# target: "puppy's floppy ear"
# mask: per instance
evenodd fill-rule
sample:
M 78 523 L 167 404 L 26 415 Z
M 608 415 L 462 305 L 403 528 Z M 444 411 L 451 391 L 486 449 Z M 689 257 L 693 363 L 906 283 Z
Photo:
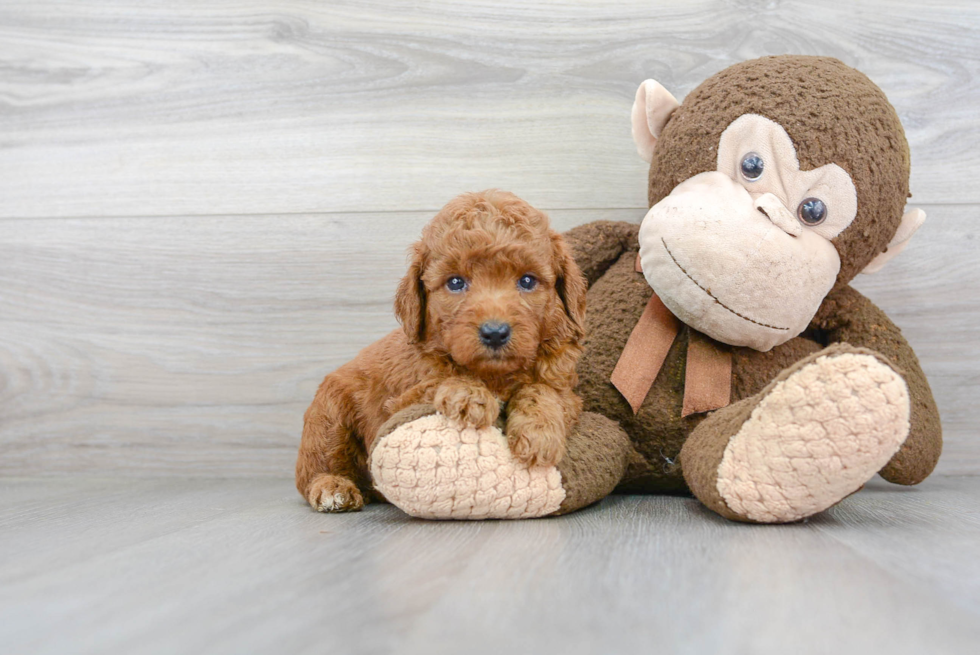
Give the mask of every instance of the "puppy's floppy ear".
M 394 302 L 394 311 L 410 343 L 417 343 L 424 340 L 426 305 L 426 292 L 422 277 L 427 258 L 424 243 L 420 241 L 413 244 L 411 251 L 411 261 L 408 271 L 399 283 Z
M 585 319 L 587 283 L 572 255 L 570 248 L 566 245 L 560 234 L 552 231 L 551 236 L 553 252 L 553 265 L 556 275 L 555 287 L 563 305 L 569 337 L 577 340 L 583 337 L 585 333 Z

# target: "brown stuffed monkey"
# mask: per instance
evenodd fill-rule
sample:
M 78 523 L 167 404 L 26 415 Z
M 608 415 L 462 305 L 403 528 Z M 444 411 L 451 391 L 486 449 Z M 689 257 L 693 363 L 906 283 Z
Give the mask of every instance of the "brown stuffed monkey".
M 385 497 L 412 515 L 433 518 L 509 518 L 565 513 L 597 501 L 614 490 L 636 493 L 690 492 L 719 515 L 740 521 L 775 523 L 797 521 L 826 509 L 857 490 L 876 473 L 897 484 L 916 484 L 932 473 L 941 451 L 941 428 L 935 402 L 915 354 L 887 315 L 847 284 L 860 272 L 874 272 L 904 247 L 926 216 L 919 209 L 906 210 L 910 155 L 900 120 L 880 89 L 862 74 L 831 58 L 779 55 L 733 65 L 705 81 L 679 104 L 660 84 L 648 79 L 638 90 L 632 116 L 634 141 L 649 165 L 649 210 L 641 225 L 599 221 L 570 230 L 564 235 L 589 283 L 586 348 L 577 368 L 584 412 L 557 467 L 530 469 L 513 464 L 499 429 L 456 430 L 430 408 L 416 406 L 393 417 L 380 432 L 370 459 L 374 484 Z M 474 453 L 469 463 L 456 455 Z

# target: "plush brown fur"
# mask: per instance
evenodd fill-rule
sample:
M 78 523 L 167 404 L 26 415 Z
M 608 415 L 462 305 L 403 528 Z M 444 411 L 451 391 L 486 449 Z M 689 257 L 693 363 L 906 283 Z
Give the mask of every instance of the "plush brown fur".
M 651 207 L 665 197 L 682 181 L 717 167 L 717 148 L 722 132 L 737 118 L 746 113 L 757 114 L 781 124 L 794 142 L 801 170 L 811 170 L 832 162 L 851 174 L 859 199 L 857 215 L 851 225 L 833 240 L 841 261 L 836 290 L 850 282 L 874 256 L 884 251 L 897 230 L 909 193 L 910 154 L 901 121 L 882 91 L 862 73 L 833 58 L 785 55 L 755 59 L 730 66 L 702 83 L 685 97 L 682 106 L 674 113 L 660 135 L 649 171 L 648 199 Z
M 943 445 L 937 406 L 914 352 L 886 314 L 846 284 L 886 247 L 898 227 L 908 193 L 909 153 L 900 121 L 881 91 L 864 75 L 831 58 L 784 56 L 739 63 L 710 78 L 689 94 L 670 119 L 658 140 L 650 169 L 649 196 L 651 206 L 663 198 L 680 182 L 715 167 L 720 134 L 735 118 L 746 113 L 757 113 L 781 124 L 792 138 L 804 170 L 835 162 L 851 174 L 858 196 L 858 213 L 853 223 L 833 240 L 842 261 L 837 281 L 805 333 L 765 353 L 745 348 L 732 348 L 732 404 L 705 421 L 705 413 L 681 417 L 689 328 L 683 327 L 637 414 L 610 382 L 610 375 L 652 291 L 641 273 L 635 272 L 638 224 L 599 222 L 577 227 L 564 235 L 590 285 L 586 351 L 579 363 L 580 387 L 585 409 L 617 420 L 628 433 L 639 456 L 633 459 L 619 489 L 631 491 L 678 491 L 688 489 L 699 471 L 716 471 L 726 441 L 744 420 L 744 407 L 755 405 L 762 390 L 786 369 L 837 342 L 868 348 L 886 357 L 904 377 L 911 393 L 911 431 L 904 445 L 880 474 L 899 484 L 917 484 L 935 468 Z M 681 449 L 697 429 L 709 447 Z M 706 497 L 705 503 L 728 516 Z M 721 431 L 707 438 L 704 431 Z
M 565 235 L 583 270 L 590 271 L 589 310 L 584 354 L 579 363 L 580 383 L 577 390 L 584 402 L 584 409 L 616 420 L 630 437 L 636 454 L 618 488 L 624 492 L 669 492 L 689 490 L 690 476 L 700 469 L 717 470 L 721 450 L 706 448 L 701 453 L 690 447 L 681 458 L 682 447 L 708 415 L 702 414 L 681 417 L 689 335 L 688 327 L 683 327 L 637 414 L 610 382 L 611 374 L 631 332 L 652 292 L 641 273 L 635 271 L 637 224 L 600 222 L 577 227 Z M 726 429 L 703 443 L 724 445 L 732 434 L 729 430 L 745 421 L 740 408 L 757 404 L 757 395 L 785 369 L 837 342 L 868 348 L 887 357 L 907 381 L 912 399 L 910 433 L 905 443 L 880 474 L 887 480 L 901 484 L 917 484 L 933 471 L 942 450 L 942 434 L 938 411 L 926 378 L 915 355 L 899 330 L 880 309 L 848 285 L 830 295 L 805 333 L 765 353 L 746 348 L 731 348 L 733 357 L 731 406 L 716 411 L 702 430 Z M 728 514 L 701 498 L 724 516 Z M 737 402 L 755 397 L 748 405 Z
M 598 501 L 614 487 L 631 492 L 692 492 L 708 507 L 731 520 L 756 520 L 729 507 L 718 484 L 719 468 L 729 442 L 778 381 L 823 355 L 857 352 L 871 354 L 906 380 L 911 403 L 909 432 L 903 444 L 879 473 L 889 481 L 915 485 L 931 473 L 942 450 L 941 426 L 935 402 L 914 352 L 887 315 L 846 284 L 886 247 L 899 226 L 908 189 L 908 148 L 898 118 L 880 90 L 864 76 L 833 59 L 787 56 L 746 62 L 720 72 L 691 93 L 673 113 L 656 144 L 650 169 L 649 196 L 651 205 L 665 197 L 678 183 L 715 168 L 720 134 L 736 117 L 749 113 L 760 114 L 782 125 L 793 140 L 803 170 L 835 162 L 851 175 L 858 197 L 858 213 L 852 224 L 832 240 L 842 263 L 836 282 L 804 333 L 765 352 L 717 344 L 731 353 L 731 404 L 712 413 L 682 416 L 690 327 L 682 326 L 637 413 L 609 380 L 630 335 L 653 292 L 643 274 L 636 271 L 638 225 L 600 221 L 575 228 L 564 237 L 587 281 L 590 311 L 586 323 L 585 353 L 577 363 L 584 408 L 581 421 L 569 436 L 567 452 L 559 468 L 566 499 L 558 514 Z M 420 415 L 416 407 L 392 419 L 391 429 Z M 799 515 L 787 514 L 757 520 L 797 520 Z M 416 312 L 418 323 L 424 323 L 422 312 Z
M 412 247 L 410 266 L 396 293 L 395 311 L 403 327 L 364 349 L 354 360 L 325 377 L 307 413 L 296 469 L 296 487 L 317 511 L 357 510 L 372 497 L 366 458 L 378 430 L 396 411 L 417 403 L 432 403 L 441 413 L 466 425 L 484 427 L 497 421 L 501 402 L 506 405 L 506 434 L 515 457 L 529 464 L 554 465 L 563 458 L 566 437 L 578 418 L 581 402 L 572 390 L 577 383 L 576 366 L 584 330 L 586 284 L 560 235 L 550 229 L 547 216 L 511 194 L 497 191 L 460 195 L 441 210 Z M 511 325 L 511 340 L 497 352 L 485 346 L 479 339 L 479 327 L 486 321 L 503 321 Z M 469 285 L 464 292 L 451 292 L 445 285 L 452 276 L 463 276 Z M 528 273 L 539 281 L 534 291 L 520 290 L 517 281 Z
M 577 390 L 584 402 L 581 439 L 574 432 L 562 468 L 563 485 L 574 501 L 565 511 L 596 501 L 606 493 L 606 476 L 593 474 L 600 469 L 617 479 L 618 490 L 633 492 L 694 492 L 705 504 L 727 518 L 749 520 L 728 509 L 716 488 L 718 467 L 726 446 L 772 383 L 818 355 L 855 347 L 875 352 L 906 379 L 911 397 L 911 425 L 907 440 L 880 473 L 889 481 L 914 485 L 930 475 L 942 450 L 941 426 L 935 402 L 914 352 L 887 315 L 846 284 L 884 248 L 897 230 L 908 193 L 909 155 L 900 121 L 881 91 L 864 75 L 833 59 L 787 56 L 745 62 L 726 69 L 691 92 L 667 123 L 654 149 L 648 188 L 651 206 L 667 195 L 677 184 L 704 171 L 715 170 L 720 135 L 733 120 L 748 112 L 762 115 L 782 125 L 793 140 L 803 170 L 834 162 L 851 174 L 858 196 L 858 213 L 853 223 L 833 240 L 842 261 L 836 284 L 804 333 L 766 352 L 720 345 L 732 354 L 731 404 L 713 413 L 682 416 L 690 328 L 683 325 L 640 409 L 635 413 L 609 378 L 653 290 L 636 268 L 638 225 L 600 221 L 573 229 L 564 236 L 588 282 L 589 311 L 585 352 L 578 365 L 580 382 Z M 593 412 L 614 421 L 593 422 Z

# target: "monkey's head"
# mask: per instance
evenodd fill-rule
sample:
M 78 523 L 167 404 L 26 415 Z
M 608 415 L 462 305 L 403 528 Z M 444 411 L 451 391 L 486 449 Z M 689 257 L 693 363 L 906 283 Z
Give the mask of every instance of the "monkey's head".
M 640 254 L 645 277 L 666 306 L 688 325 L 722 342 L 766 351 L 802 333 L 830 291 L 848 284 L 860 271 L 874 272 L 903 248 L 926 216 L 920 209 L 903 212 L 908 195 L 909 151 L 900 120 L 881 90 L 862 74 L 831 58 L 779 55 L 733 65 L 705 81 L 679 104 L 661 84 L 649 79 L 639 87 L 632 113 L 633 136 L 640 154 L 650 163 L 649 210 L 640 229 Z

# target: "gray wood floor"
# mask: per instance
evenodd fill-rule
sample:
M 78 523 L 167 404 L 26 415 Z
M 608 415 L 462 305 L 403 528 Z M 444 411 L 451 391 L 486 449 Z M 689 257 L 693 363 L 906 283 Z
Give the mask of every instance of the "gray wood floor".
M 868 0 L 831 2 L 715 0 L 526 3 L 513 0 L 171 2 L 35 0 L 0 4 L 0 652 L 512 652 L 980 653 L 980 227 L 980 3 L 972 1 Z M 461 191 L 506 187 L 548 212 L 561 230 L 598 218 L 638 221 L 645 211 L 645 167 L 630 141 L 629 110 L 638 82 L 656 77 L 680 98 L 715 71 L 747 58 L 777 53 L 831 54 L 864 71 L 884 89 L 903 119 L 912 151 L 912 198 L 930 217 L 908 250 L 877 274 L 856 283 L 900 325 L 922 361 L 942 412 L 947 445 L 936 476 L 912 490 L 877 483 L 807 524 L 769 528 L 729 524 L 681 497 L 616 497 L 571 517 L 519 523 L 447 524 L 412 521 L 388 505 L 347 516 L 318 516 L 305 508 L 289 481 L 305 408 L 322 376 L 394 326 L 390 305 L 407 247 L 437 208 Z
M 4 653 L 386 653 L 618 653 L 627 652 L 752 653 L 976 653 L 980 640 L 980 507 L 980 477 L 935 477 L 916 489 L 898 489 L 880 481 L 804 525 L 752 526 L 726 522 L 687 498 L 617 496 L 568 517 L 520 522 L 441 523 L 410 519 L 389 505 L 374 505 L 355 515 L 320 515 L 308 510 L 286 480 L 100 480 L 8 479 L 0 481 L 0 648 Z

